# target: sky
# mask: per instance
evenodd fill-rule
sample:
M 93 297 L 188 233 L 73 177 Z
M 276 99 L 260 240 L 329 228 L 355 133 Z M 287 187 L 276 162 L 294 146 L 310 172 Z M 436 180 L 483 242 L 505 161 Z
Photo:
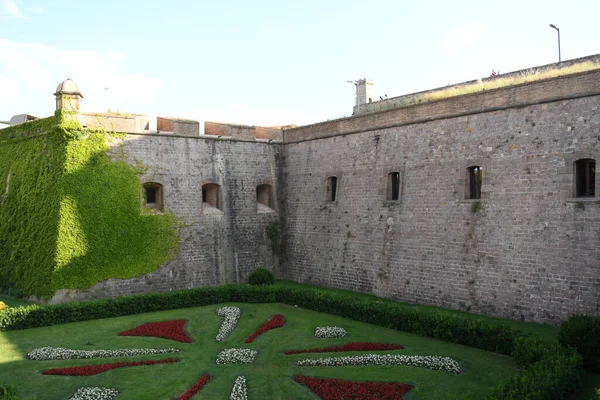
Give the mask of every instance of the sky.
M 354 102 L 355 86 L 347 82 L 366 77 L 374 82 L 374 95 L 392 97 L 488 76 L 492 70 L 507 72 L 552 63 L 558 61 L 557 31 L 548 26 L 552 23 L 560 29 L 562 60 L 600 53 L 600 0 L 447 1 L 353 0 L 252 1 L 224 0 L 119 1 L 49 0 L 0 0 L 0 120 L 8 120 L 13 115 L 27 113 L 41 117 L 52 115 L 55 107 L 53 92 L 61 81 L 69 77 L 77 82 L 84 96 L 82 107 L 84 111 L 125 111 L 157 116 L 174 116 L 198 120 L 260 125 L 303 125 L 351 115 Z

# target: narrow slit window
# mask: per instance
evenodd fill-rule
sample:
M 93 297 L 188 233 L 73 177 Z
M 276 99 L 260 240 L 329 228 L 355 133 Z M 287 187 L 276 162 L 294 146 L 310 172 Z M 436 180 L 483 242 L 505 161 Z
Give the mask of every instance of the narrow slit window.
M 472 166 L 467 169 L 468 189 L 468 199 L 481 199 L 482 175 L 482 168 L 479 166 Z
M 163 210 L 163 192 L 161 184 L 149 182 L 144 184 L 143 186 L 145 198 L 145 203 L 146 207 L 158 209 Z
M 386 200 L 391 201 L 395 201 L 399 200 L 400 180 L 400 176 L 399 172 L 392 172 L 388 174 L 387 183 L 387 191 Z
M 332 176 L 327 179 L 327 201 L 332 202 L 336 201 L 337 197 L 337 177 L 333 176 Z
M 576 197 L 595 197 L 595 184 L 596 162 L 592 159 L 580 159 L 575 162 L 575 173 L 576 193 Z

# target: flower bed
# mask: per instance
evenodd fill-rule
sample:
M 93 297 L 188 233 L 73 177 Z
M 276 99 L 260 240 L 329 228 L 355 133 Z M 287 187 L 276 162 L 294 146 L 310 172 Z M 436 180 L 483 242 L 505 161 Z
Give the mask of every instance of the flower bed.
M 191 343 L 192 339 L 188 337 L 184 330 L 186 320 L 182 319 L 176 320 L 146 323 L 132 329 L 125 331 L 119 333 L 119 336 L 146 336 L 170 339 L 186 343 Z
M 402 355 L 396 355 L 388 354 L 384 355 L 370 354 L 359 356 L 333 357 L 301 360 L 296 363 L 299 366 L 345 366 L 374 365 L 381 366 L 394 365 L 413 366 L 426 368 L 434 370 L 443 370 L 451 373 L 458 374 L 462 372 L 462 370 L 459 363 L 450 357 L 430 356 Z
M 112 400 L 116 398 L 119 393 L 117 390 L 103 387 L 81 387 L 77 391 L 69 400 Z
M 375 343 L 367 342 L 353 342 L 342 345 L 322 348 L 316 348 L 297 350 L 288 350 L 284 352 L 286 355 L 308 353 L 340 352 L 355 351 L 363 351 L 386 350 L 395 350 L 404 349 L 404 347 L 400 345 L 392 344 Z
M 244 376 L 238 376 L 235 381 L 231 392 L 229 398 L 231 400 L 248 400 L 247 390 L 246 379 Z
M 89 376 L 99 374 L 112 369 L 127 367 L 131 367 L 149 365 L 160 364 L 175 363 L 180 361 L 179 359 L 167 358 L 166 359 L 156 360 L 147 360 L 131 362 L 120 362 L 108 364 L 92 365 L 86 365 L 74 367 L 58 368 L 53 368 L 42 371 L 43 375 L 55 375 L 78 376 Z
M 317 327 L 315 330 L 315 338 L 343 338 L 347 337 L 347 332 L 344 328 L 340 327 L 332 326 L 327 326 L 323 327 Z
M 299 375 L 294 377 L 295 381 L 306 386 L 312 391 L 324 400 L 336 400 L 345 399 L 368 400 L 374 399 L 391 400 L 402 400 L 405 394 L 411 390 L 414 386 L 404 383 L 378 382 L 356 382 L 334 379 L 309 377 Z
M 215 340 L 218 342 L 222 341 L 228 337 L 238 324 L 239 319 L 241 315 L 241 310 L 237 307 L 222 307 L 216 310 L 217 315 L 224 317 L 224 319 L 221 325 L 218 333 Z
M 257 351 L 248 349 L 240 348 L 231 348 L 222 350 L 217 356 L 215 363 L 220 364 L 249 364 L 253 363 L 258 353 Z
M 188 400 L 194 397 L 195 394 L 210 381 L 211 377 L 211 375 L 207 373 L 201 378 L 189 389 L 182 395 L 176 398 L 175 400 Z
M 54 360 L 77 359 L 104 358 L 143 355 L 149 355 L 171 353 L 179 352 L 181 350 L 174 348 L 165 348 L 161 349 L 155 348 L 151 348 L 108 350 L 79 350 L 48 346 L 46 347 L 37 348 L 28 353 L 26 357 L 31 360 Z
M 258 337 L 263 333 L 269 330 L 285 326 L 284 325 L 284 318 L 282 314 L 277 314 L 264 324 L 245 340 L 246 343 L 251 343 Z

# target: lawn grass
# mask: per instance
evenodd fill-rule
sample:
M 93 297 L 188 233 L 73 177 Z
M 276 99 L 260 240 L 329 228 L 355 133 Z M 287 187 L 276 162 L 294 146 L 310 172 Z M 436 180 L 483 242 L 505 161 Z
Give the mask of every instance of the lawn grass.
M 558 340 L 558 327 L 550 325 L 525 322 L 509 319 L 497 318 L 455 310 L 445 309 L 438 307 L 416 304 L 402 303 L 403 307 L 425 314 L 431 314 L 443 312 L 473 319 L 482 319 L 506 325 L 518 329 L 532 333 L 538 336 L 543 340 L 549 342 L 554 342 Z M 339 289 L 323 288 L 323 290 L 359 299 L 366 299 L 375 300 L 381 302 L 398 303 L 397 301 L 379 297 L 370 294 L 353 292 L 348 290 Z M 275 283 L 285 286 L 303 288 L 316 286 L 289 281 L 280 280 Z
M 438 399 L 484 399 L 494 386 L 517 371 L 517 367 L 511 358 L 481 350 L 431 339 L 283 304 L 227 304 L 239 306 L 243 312 L 240 323 L 228 339 L 220 343 L 213 341 L 222 321 L 215 313 L 218 305 L 157 312 L 0 333 L 0 382 L 15 385 L 21 396 L 42 400 L 66 399 L 82 386 L 106 386 L 122 391 L 117 400 L 138 399 L 172 399 L 186 390 L 208 371 L 214 377 L 194 399 L 227 398 L 235 378 L 241 374 L 248 378 L 249 399 L 316 399 L 315 395 L 292 380 L 292 376 L 299 374 L 364 381 L 389 381 L 410 383 L 416 385 L 407 398 L 411 400 Z M 455 358 L 463 364 L 465 372 L 459 375 L 413 367 L 298 367 L 293 365 L 294 361 L 306 358 L 363 354 L 353 353 L 283 355 L 283 350 L 339 345 L 351 341 L 375 341 L 405 345 L 406 349 L 392 352 L 397 354 L 440 355 Z M 183 350 L 175 355 L 183 360 L 177 364 L 124 368 L 89 377 L 43 376 L 40 371 L 46 368 L 121 361 L 164 358 L 159 356 L 143 356 L 105 359 L 48 361 L 31 361 L 24 358 L 25 354 L 34 348 L 48 345 L 88 350 L 139 347 L 175 347 Z M 117 336 L 118 332 L 129 329 L 146 322 L 176 319 L 187 318 L 186 332 L 195 340 L 191 345 L 158 338 Z M 232 347 L 252 348 L 260 352 L 254 365 L 215 365 L 214 360 L 219 350 Z M 245 344 L 244 339 L 271 317 L 279 312 L 285 316 L 286 326 L 263 334 L 253 344 Z M 335 325 L 345 327 L 351 335 L 346 339 L 317 339 L 313 337 L 314 327 L 323 325 Z
M 26 306 L 34 303 L 30 301 L 10 296 L 0 294 L 0 301 L 1 301 L 8 305 L 9 307 L 13 307 Z

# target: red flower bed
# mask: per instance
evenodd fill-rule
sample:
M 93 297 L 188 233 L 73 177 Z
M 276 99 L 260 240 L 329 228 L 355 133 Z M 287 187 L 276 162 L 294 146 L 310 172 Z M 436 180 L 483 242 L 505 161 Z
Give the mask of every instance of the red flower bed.
M 284 318 L 282 314 L 277 314 L 272 318 L 264 324 L 245 340 L 245 343 L 251 343 L 259 336 L 263 333 L 269 330 L 276 328 L 283 327 L 284 325 Z
M 147 360 L 131 362 L 119 362 L 107 364 L 93 365 L 84 365 L 76 367 L 56 368 L 48 369 L 41 372 L 45 375 L 56 375 L 79 376 L 89 376 L 98 374 L 113 369 L 127 367 L 160 364 L 175 363 L 180 361 L 179 359 L 169 358 L 158 360 Z
M 121 336 L 149 336 L 170 339 L 187 343 L 191 343 L 193 340 L 186 335 L 184 328 L 186 322 L 183 318 L 179 320 L 176 320 L 157 322 L 146 323 L 129 330 L 118 333 Z
M 405 394 L 411 390 L 414 386 L 403 383 L 379 382 L 356 382 L 334 379 L 309 377 L 298 375 L 293 377 L 295 381 L 306 386 L 312 391 L 324 400 L 337 400 L 344 399 L 367 400 L 375 399 L 386 400 L 402 400 Z
M 289 350 L 285 351 L 286 356 L 292 354 L 311 353 L 338 352 L 353 351 L 362 351 L 385 350 L 393 350 L 404 349 L 404 347 L 400 345 L 392 344 L 375 343 L 367 342 L 352 342 L 343 345 L 327 347 L 323 348 L 316 348 L 297 350 Z
M 211 377 L 211 375 L 207 373 L 203 377 L 199 379 L 197 383 L 196 383 L 182 395 L 181 396 L 176 398 L 175 400 L 188 400 L 192 398 L 202 387 L 210 381 Z

